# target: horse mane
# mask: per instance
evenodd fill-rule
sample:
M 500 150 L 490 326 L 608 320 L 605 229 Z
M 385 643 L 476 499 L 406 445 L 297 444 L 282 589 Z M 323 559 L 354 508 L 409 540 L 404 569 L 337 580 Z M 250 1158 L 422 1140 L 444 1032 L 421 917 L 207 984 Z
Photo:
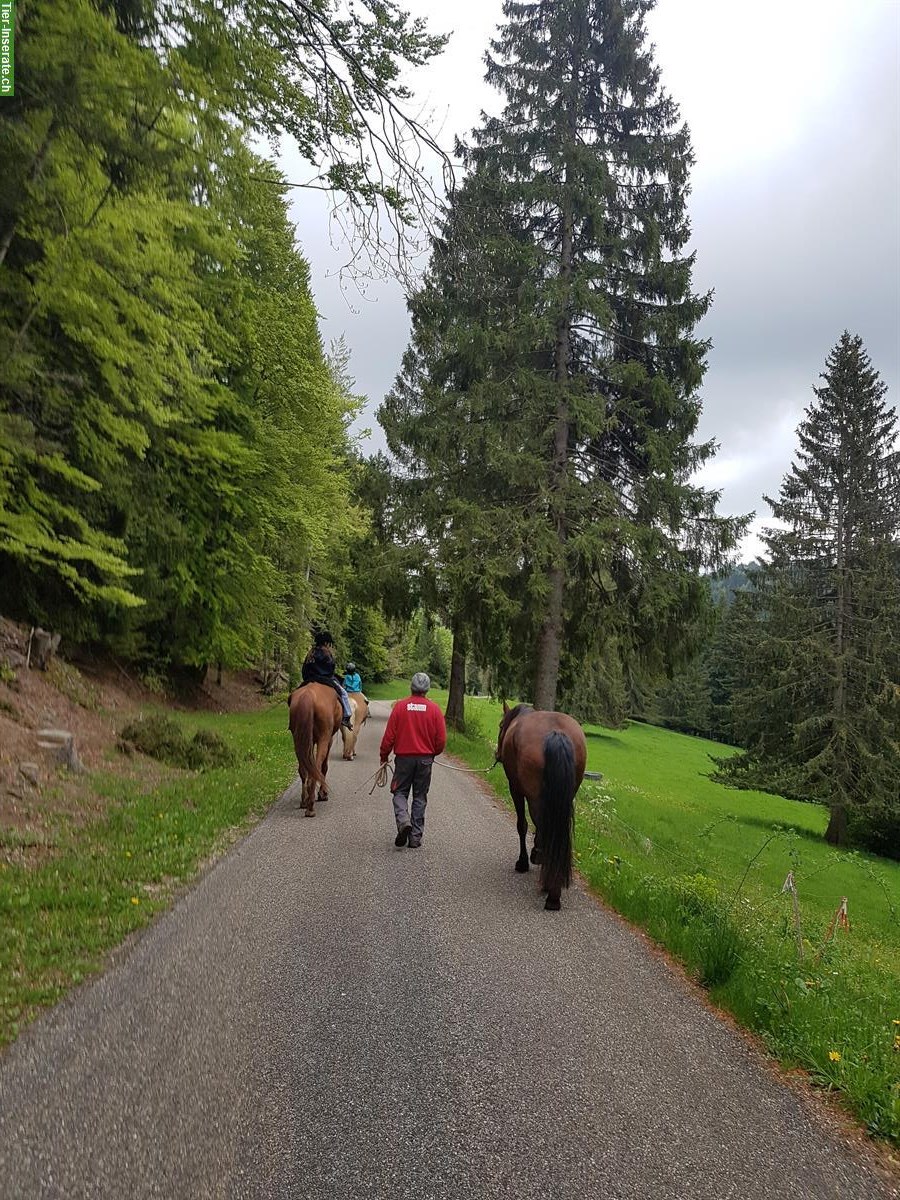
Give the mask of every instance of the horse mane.
M 535 711 L 532 706 L 523 703 L 518 705 L 511 709 L 503 715 L 500 731 L 500 740 L 502 740 L 514 719 L 523 714 Z
M 522 703 L 509 710 L 506 717 L 509 722 L 519 715 L 534 711 L 533 706 L 523 703 Z

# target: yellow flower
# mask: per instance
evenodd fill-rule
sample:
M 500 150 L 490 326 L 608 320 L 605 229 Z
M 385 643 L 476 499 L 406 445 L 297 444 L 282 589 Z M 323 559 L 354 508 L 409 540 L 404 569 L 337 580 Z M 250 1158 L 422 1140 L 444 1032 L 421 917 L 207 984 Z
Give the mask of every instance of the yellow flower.
M 133 905 L 137 905 L 140 903 L 140 899 L 135 896 L 131 896 L 130 900 Z
M 894 1050 L 900 1051 L 900 1034 L 895 1035 L 894 1042 Z
M 837 1062 L 841 1061 L 842 1056 L 840 1052 L 836 1050 L 829 1050 L 829 1059 L 833 1062 Z
M 893 1020 L 892 1024 L 896 1026 L 900 1026 L 900 1020 L 896 1019 L 894 1020 Z
M 125 851 L 125 856 L 129 858 L 132 857 L 132 852 L 128 851 Z

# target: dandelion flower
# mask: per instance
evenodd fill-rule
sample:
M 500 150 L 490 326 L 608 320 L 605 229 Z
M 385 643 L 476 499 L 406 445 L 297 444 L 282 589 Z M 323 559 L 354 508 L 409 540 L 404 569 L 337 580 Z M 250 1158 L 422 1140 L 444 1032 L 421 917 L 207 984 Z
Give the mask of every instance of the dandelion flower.
M 894 1019 L 892 1023 L 895 1026 L 900 1026 L 900 1020 L 896 1019 Z
M 133 905 L 137 905 L 140 903 L 140 899 L 135 896 L 130 897 L 130 901 Z
M 840 1052 L 836 1050 L 829 1050 L 829 1059 L 833 1062 L 837 1062 L 841 1061 L 842 1056 Z

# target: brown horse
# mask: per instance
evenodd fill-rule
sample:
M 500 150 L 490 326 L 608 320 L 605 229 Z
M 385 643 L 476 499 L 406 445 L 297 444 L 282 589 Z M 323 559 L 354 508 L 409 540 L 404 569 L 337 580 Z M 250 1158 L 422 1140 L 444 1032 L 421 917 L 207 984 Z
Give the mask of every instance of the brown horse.
M 569 886 L 572 874 L 574 799 L 584 775 L 587 753 L 584 733 L 575 720 L 566 714 L 535 710 L 524 704 L 511 709 L 504 703 L 495 760 L 502 762 L 516 810 L 521 852 L 515 866 L 516 872 L 527 872 L 530 867 L 525 841 L 528 827 L 525 810 L 526 801 L 536 831 L 531 861 L 542 866 L 541 888 L 547 893 L 545 910 L 559 911 L 561 888 Z
M 327 775 L 330 746 L 334 735 L 341 726 L 342 708 L 336 692 L 326 684 L 310 683 L 296 689 L 289 697 L 289 728 L 293 737 L 298 764 L 298 770 L 302 783 L 302 805 L 305 816 L 314 817 L 314 803 L 318 786 L 318 800 L 323 801 L 328 799 Z
M 369 703 L 363 692 L 348 692 L 352 716 L 352 730 L 342 726 L 340 730 L 343 744 L 342 759 L 351 761 L 356 755 L 356 745 L 359 734 L 369 715 Z

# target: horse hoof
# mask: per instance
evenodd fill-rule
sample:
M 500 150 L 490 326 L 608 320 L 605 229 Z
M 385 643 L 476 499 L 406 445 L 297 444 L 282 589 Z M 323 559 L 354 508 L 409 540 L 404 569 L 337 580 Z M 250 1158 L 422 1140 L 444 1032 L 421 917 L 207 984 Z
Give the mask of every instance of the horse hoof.
M 329 796 L 326 792 L 326 794 L 320 794 L 317 798 L 319 802 L 325 802 L 329 800 Z
M 559 898 L 554 899 L 548 896 L 544 907 L 546 911 L 560 911 L 561 907 L 561 902 Z
M 303 809 L 303 817 L 314 817 L 314 810 L 310 809 Z
M 543 852 L 535 848 L 531 850 L 530 860 L 532 864 L 539 865 L 543 863 Z
M 515 865 L 515 871 L 518 873 L 525 873 L 529 871 L 529 864 L 527 858 L 520 858 Z

